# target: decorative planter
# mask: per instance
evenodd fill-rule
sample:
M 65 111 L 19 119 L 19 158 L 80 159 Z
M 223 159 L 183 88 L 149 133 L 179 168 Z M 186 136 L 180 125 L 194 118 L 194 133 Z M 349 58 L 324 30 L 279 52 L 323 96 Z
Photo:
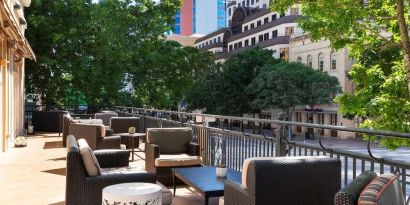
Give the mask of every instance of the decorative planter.
M 28 134 L 33 134 L 34 132 L 34 126 L 33 125 L 29 125 L 27 131 Z
M 227 171 L 228 171 L 227 167 L 216 167 L 216 176 L 219 177 L 223 178 L 227 176 Z
M 136 132 L 136 128 L 134 127 L 129 127 L 128 132 L 130 134 L 134 134 Z

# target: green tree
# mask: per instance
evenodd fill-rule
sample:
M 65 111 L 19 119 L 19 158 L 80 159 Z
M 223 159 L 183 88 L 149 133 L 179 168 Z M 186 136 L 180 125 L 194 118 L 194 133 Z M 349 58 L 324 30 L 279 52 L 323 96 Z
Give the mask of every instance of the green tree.
M 136 66 L 135 60 L 140 50 L 145 48 L 141 45 L 148 41 L 156 41 L 163 33 L 171 28 L 174 16 L 180 5 L 180 0 L 164 0 L 158 3 L 151 0 L 128 0 L 124 1 L 112 0 L 103 0 L 94 5 L 90 0 L 41 0 L 33 2 L 31 7 L 26 10 L 27 19 L 31 24 L 27 32 L 27 37 L 32 45 L 39 61 L 27 63 L 27 91 L 46 95 L 47 108 L 60 107 L 72 103 L 76 108 L 84 97 L 91 112 L 99 109 L 117 104 L 122 97 L 120 90 L 127 86 L 126 78 L 128 73 Z
M 214 63 L 214 56 L 210 53 L 204 53 L 193 47 L 185 47 L 177 42 L 160 40 L 156 41 L 147 42 L 142 45 L 144 47 L 136 58 L 137 65 L 130 73 L 132 77 L 132 83 L 135 89 L 135 94 L 141 101 L 144 105 L 162 109 L 175 109 L 181 100 L 185 100 L 188 93 L 195 82 L 200 76 L 204 70 L 208 70 Z
M 343 1 L 332 1 L 320 0 L 313 2 L 306 0 L 301 1 L 291 0 L 271 0 L 271 9 L 283 11 L 296 3 L 302 3 L 302 12 L 305 17 L 298 20 L 302 29 L 309 33 L 313 40 L 328 39 L 335 50 L 348 46 L 351 56 L 358 61 L 349 73 L 350 77 L 356 85 L 354 94 L 344 94 L 336 99 L 341 105 L 341 111 L 348 117 L 358 117 L 363 119 L 362 127 L 373 129 L 380 129 L 403 132 L 408 132 L 410 128 L 409 120 L 410 106 L 409 86 L 410 80 L 410 50 L 408 30 L 408 16 L 403 15 L 409 12 L 410 4 L 404 4 L 403 0 L 374 0 L 368 1 L 364 4 L 360 1 L 351 0 Z M 408 146 L 410 144 L 408 140 L 385 138 L 381 143 L 389 148 L 394 149 L 402 145 Z
M 279 109 L 286 115 L 288 120 L 292 120 L 293 113 L 297 105 L 308 105 L 312 106 L 316 104 L 324 104 L 332 102 L 335 95 L 341 91 L 341 89 L 337 78 L 330 76 L 326 73 L 318 70 L 314 70 L 300 63 L 292 63 L 282 62 L 275 64 L 268 64 L 261 68 L 259 73 L 248 87 L 248 92 L 254 92 L 255 96 L 250 105 L 255 109 Z
M 206 102 L 210 104 L 203 104 L 195 103 L 190 107 L 193 109 L 197 109 L 206 108 L 206 112 L 210 113 L 228 115 L 241 115 L 245 113 L 259 112 L 259 110 L 253 110 L 250 104 L 251 101 L 254 97 L 254 93 L 246 91 L 247 86 L 251 83 L 253 79 L 258 73 L 260 68 L 266 64 L 278 61 L 272 57 L 272 51 L 261 49 L 263 48 L 256 48 L 247 50 L 231 57 L 223 64 L 221 70 L 213 70 L 205 76 L 201 83 L 197 83 L 192 92 L 197 96 L 196 102 Z M 211 102 L 208 98 L 212 98 Z M 197 107 L 199 106 L 206 106 L 204 107 Z

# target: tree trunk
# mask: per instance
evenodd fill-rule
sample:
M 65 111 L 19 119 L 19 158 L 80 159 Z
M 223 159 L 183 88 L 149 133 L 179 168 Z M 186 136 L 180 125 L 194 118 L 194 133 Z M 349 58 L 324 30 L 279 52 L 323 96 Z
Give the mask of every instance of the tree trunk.
M 403 0 L 397 0 L 397 18 L 400 30 L 401 41 L 404 52 L 404 60 L 407 70 L 407 74 L 408 88 L 410 92 L 410 43 L 408 30 L 407 25 L 404 14 L 405 14 Z

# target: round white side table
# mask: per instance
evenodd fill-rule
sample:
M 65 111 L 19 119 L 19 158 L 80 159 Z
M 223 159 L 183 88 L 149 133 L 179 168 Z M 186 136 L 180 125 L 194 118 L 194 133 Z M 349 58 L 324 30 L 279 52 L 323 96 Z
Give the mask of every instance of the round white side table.
M 118 184 L 105 187 L 102 192 L 102 205 L 115 205 L 119 204 L 144 205 L 162 205 L 162 194 L 161 187 L 155 184 L 147 183 L 124 183 L 122 184 Z

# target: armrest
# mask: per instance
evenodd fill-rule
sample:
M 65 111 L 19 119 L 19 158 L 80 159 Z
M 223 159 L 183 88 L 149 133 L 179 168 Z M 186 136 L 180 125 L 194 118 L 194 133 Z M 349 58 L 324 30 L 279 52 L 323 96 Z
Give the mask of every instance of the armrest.
M 145 163 L 145 169 L 150 172 L 155 172 L 155 159 L 160 157 L 160 148 L 158 145 L 154 144 L 145 143 L 145 152 L 146 156 Z
M 121 147 L 121 137 L 119 136 L 107 136 L 103 138 L 101 142 L 97 145 L 97 149 L 120 149 Z
M 254 204 L 253 199 L 252 201 L 253 198 L 249 190 L 242 188 L 242 185 L 236 182 L 234 182 L 230 180 L 226 180 L 224 186 L 224 201 L 226 205 L 237 205 L 235 204 L 242 205 L 249 205 Z
M 94 153 L 100 166 L 100 167 L 104 168 L 117 167 L 122 167 L 129 166 L 129 151 L 127 150 L 117 150 L 113 149 L 111 150 L 98 150 L 94 151 Z
M 193 142 L 189 142 L 188 144 L 188 148 L 187 153 L 190 155 L 195 156 L 199 156 L 200 154 L 200 148 L 198 144 Z

